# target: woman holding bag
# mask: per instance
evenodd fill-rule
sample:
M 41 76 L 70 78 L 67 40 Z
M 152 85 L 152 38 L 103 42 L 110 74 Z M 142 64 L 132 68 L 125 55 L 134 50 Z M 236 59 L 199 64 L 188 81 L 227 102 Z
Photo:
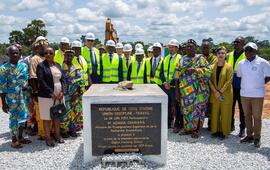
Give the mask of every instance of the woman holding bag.
M 54 147 L 55 145 L 52 141 L 50 136 L 51 126 L 51 121 L 54 121 L 53 122 L 55 133 L 56 142 L 59 143 L 63 143 L 65 142 L 61 139 L 60 132 L 60 121 L 59 116 L 55 116 L 51 117 L 50 111 L 51 107 L 55 105 L 56 104 L 62 103 L 63 97 L 63 82 L 62 77 L 61 66 L 53 61 L 54 55 L 54 51 L 52 48 L 48 47 L 45 51 L 45 60 L 39 64 L 38 63 L 37 70 L 37 77 L 39 81 L 38 96 L 39 103 L 40 115 L 41 120 L 43 120 L 46 139 L 46 144 L 51 147 Z

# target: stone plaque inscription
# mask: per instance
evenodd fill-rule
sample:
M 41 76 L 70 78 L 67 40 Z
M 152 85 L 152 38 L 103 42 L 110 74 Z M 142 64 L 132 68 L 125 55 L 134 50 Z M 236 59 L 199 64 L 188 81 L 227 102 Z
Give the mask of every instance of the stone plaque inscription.
M 100 156 L 105 154 L 118 153 L 122 153 L 135 152 L 140 153 L 144 155 L 159 155 L 161 151 L 161 103 L 147 103 L 139 104 L 91 104 L 91 116 L 92 138 L 92 156 Z

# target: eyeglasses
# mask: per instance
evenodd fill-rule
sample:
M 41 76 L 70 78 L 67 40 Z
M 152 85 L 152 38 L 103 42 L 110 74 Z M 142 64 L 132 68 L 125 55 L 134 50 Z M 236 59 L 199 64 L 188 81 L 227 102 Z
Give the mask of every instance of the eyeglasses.
M 87 40 L 87 42 L 94 42 L 94 40 Z
M 244 51 L 247 52 L 252 52 L 254 50 L 250 47 L 247 47 L 247 49 L 246 47 Z
M 227 54 L 224 52 L 218 52 L 217 54 L 221 55 L 222 54 Z
M 54 53 L 52 52 L 48 52 L 44 54 L 50 55 L 54 55 Z

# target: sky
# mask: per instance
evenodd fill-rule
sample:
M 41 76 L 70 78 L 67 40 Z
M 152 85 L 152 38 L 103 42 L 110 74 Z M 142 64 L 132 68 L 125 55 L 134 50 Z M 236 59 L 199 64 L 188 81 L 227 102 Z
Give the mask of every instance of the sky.
M 59 42 L 62 36 L 66 36 L 72 41 L 77 39 L 89 32 L 94 33 L 102 42 L 104 41 L 105 23 L 107 17 L 110 17 L 119 35 L 120 41 L 125 42 L 129 41 L 133 42 L 138 41 L 142 41 L 148 43 L 161 42 L 166 44 L 171 39 L 175 38 L 180 42 L 184 42 L 190 38 L 194 39 L 200 44 L 202 39 L 210 37 L 214 38 L 214 43 L 218 43 L 226 41 L 231 42 L 238 36 L 253 36 L 257 39 L 262 40 L 270 40 L 270 0 L 180 0 L 176 1 L 170 0 L 0 0 L 0 42 L 8 42 L 9 33 L 13 30 L 20 30 L 34 19 L 40 19 L 45 22 L 48 33 L 47 37 L 50 42 Z

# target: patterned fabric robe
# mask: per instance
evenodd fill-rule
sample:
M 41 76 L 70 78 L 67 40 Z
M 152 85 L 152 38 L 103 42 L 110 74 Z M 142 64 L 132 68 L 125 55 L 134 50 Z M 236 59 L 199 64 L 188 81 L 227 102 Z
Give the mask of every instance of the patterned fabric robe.
M 5 93 L 6 95 L 5 101 L 9 108 L 9 127 L 11 130 L 11 135 L 15 137 L 18 133 L 18 129 L 20 125 L 24 127 L 26 122 L 29 118 L 29 113 L 26 105 L 24 93 L 22 89 L 27 84 L 28 78 L 28 67 L 25 63 L 21 62 L 18 62 L 18 64 L 14 65 L 10 63 L 3 64 L 0 68 L 0 89 L 1 93 Z
M 181 113 L 183 114 L 184 122 L 184 127 L 186 131 L 195 130 L 199 130 L 199 128 L 203 126 L 207 104 L 209 96 L 209 87 L 208 82 L 210 78 L 211 74 L 209 65 L 204 57 L 195 55 L 197 56 L 190 58 L 185 56 L 180 59 L 180 62 L 176 70 L 176 78 L 179 78 L 180 99 L 180 103 Z M 194 68 L 195 72 L 191 74 L 185 74 L 185 70 L 189 68 Z
M 85 90 L 85 85 L 84 87 L 85 81 L 82 76 L 83 74 L 79 68 L 78 68 L 74 65 L 67 65 L 65 62 L 63 65 L 63 78 L 65 82 L 64 85 L 64 90 L 65 104 L 67 112 L 65 116 L 64 116 L 60 119 L 61 123 L 61 131 L 63 132 L 74 131 L 79 128 L 82 128 L 83 123 L 82 112 L 82 95 Z

